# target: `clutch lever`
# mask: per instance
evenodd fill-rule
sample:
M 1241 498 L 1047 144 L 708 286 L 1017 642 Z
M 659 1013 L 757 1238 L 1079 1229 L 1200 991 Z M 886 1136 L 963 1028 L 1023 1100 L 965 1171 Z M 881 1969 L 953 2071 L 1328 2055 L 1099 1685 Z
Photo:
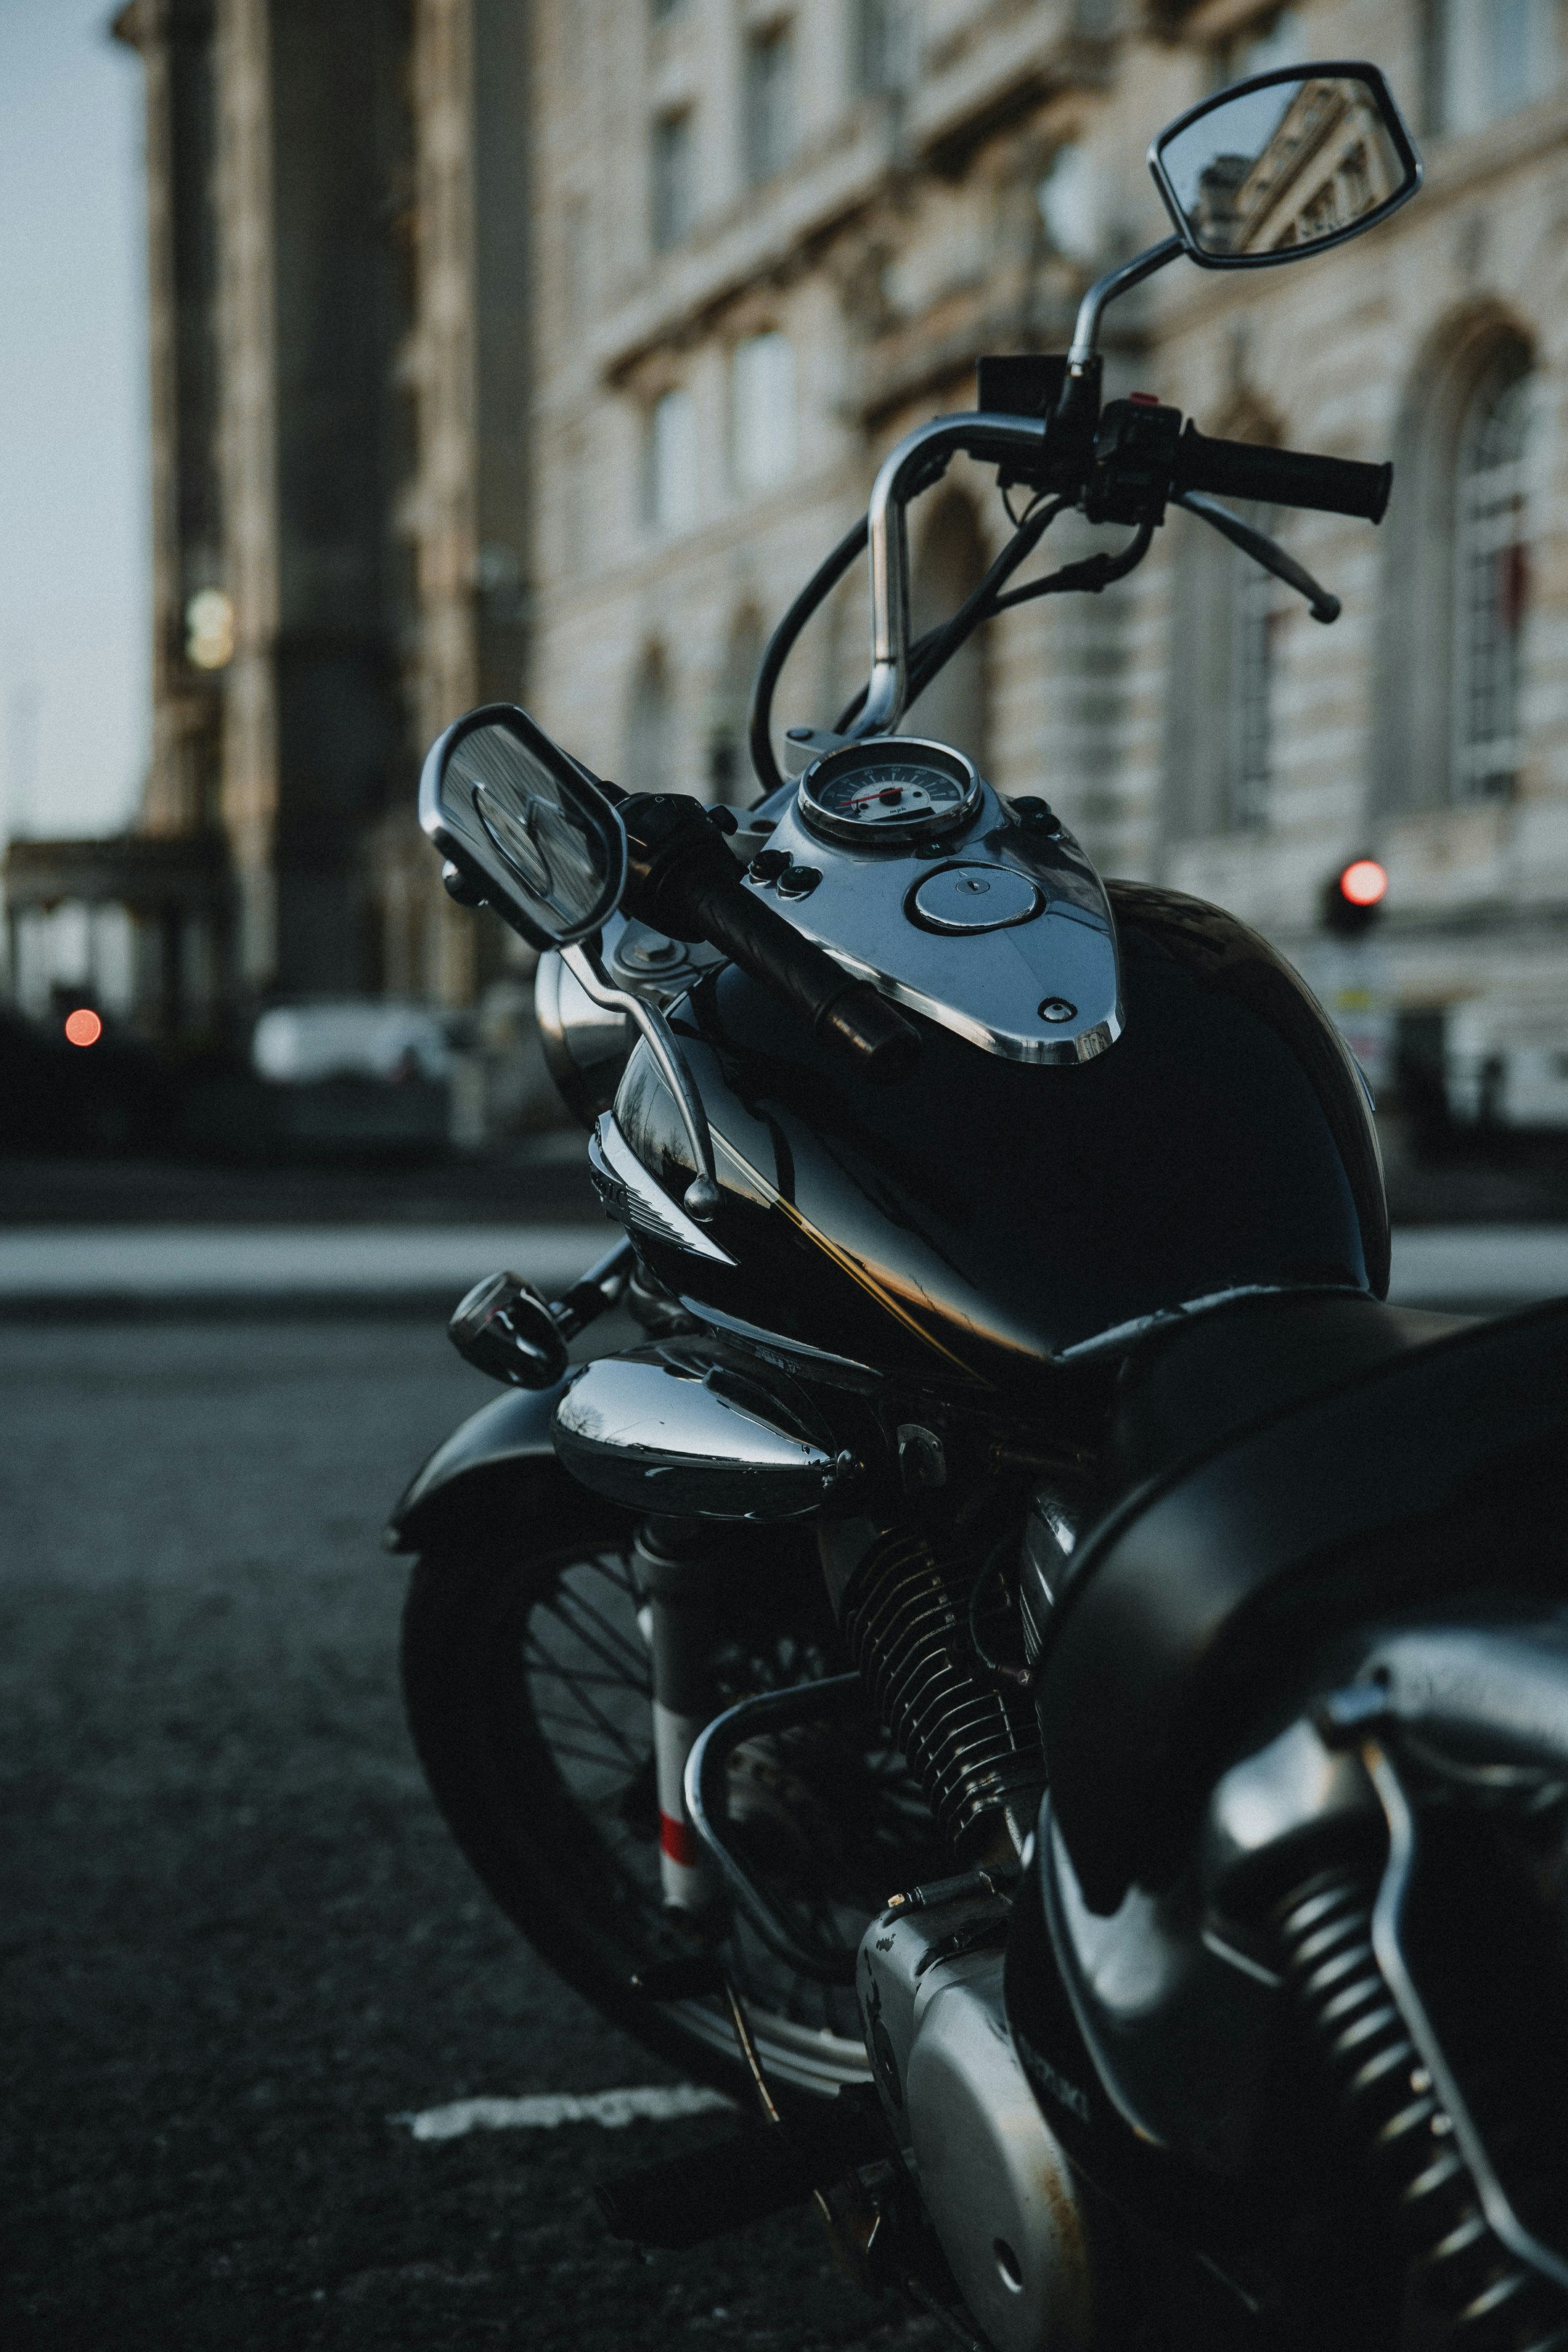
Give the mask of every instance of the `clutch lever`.
M 1322 586 L 1309 571 L 1268 536 L 1230 510 L 1209 494 L 1195 490 L 1175 491 L 1170 502 L 1185 509 L 1211 526 L 1307 600 L 1312 618 L 1327 625 L 1335 621 L 1342 610 L 1341 600 Z
M 623 1012 L 634 1021 L 678 1108 L 698 1171 L 683 1195 L 688 1213 L 700 1224 L 712 1221 L 720 1202 L 710 1131 L 698 1087 L 661 1012 L 637 995 L 613 985 L 596 953 L 582 943 L 562 949 L 562 960 L 592 1001 L 600 1006 Z

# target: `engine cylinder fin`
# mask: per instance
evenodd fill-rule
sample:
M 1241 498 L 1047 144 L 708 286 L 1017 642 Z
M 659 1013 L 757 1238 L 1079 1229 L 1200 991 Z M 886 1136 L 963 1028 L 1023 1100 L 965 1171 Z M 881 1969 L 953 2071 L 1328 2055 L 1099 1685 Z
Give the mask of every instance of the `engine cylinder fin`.
M 1022 1693 L 993 1687 L 977 1675 L 968 1629 L 969 1604 L 981 1566 L 958 1559 L 940 1558 L 923 1538 L 902 1535 L 884 1540 L 861 1563 L 844 1595 L 842 1623 L 850 1656 L 944 1830 L 964 1847 L 983 1845 L 1008 1811 L 1020 1820 L 1031 1817 L 1046 1778 L 1039 1738 L 1031 1706 Z

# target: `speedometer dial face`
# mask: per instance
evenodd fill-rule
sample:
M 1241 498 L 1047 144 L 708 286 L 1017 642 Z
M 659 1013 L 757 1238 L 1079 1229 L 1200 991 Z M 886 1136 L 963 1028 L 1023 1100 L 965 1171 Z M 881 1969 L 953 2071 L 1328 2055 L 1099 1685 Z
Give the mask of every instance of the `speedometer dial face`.
M 799 804 L 803 819 L 817 833 L 870 848 L 882 842 L 894 846 L 943 835 L 967 822 L 980 803 L 979 777 L 968 760 L 944 746 L 884 738 L 830 753 L 809 768 L 800 781 Z

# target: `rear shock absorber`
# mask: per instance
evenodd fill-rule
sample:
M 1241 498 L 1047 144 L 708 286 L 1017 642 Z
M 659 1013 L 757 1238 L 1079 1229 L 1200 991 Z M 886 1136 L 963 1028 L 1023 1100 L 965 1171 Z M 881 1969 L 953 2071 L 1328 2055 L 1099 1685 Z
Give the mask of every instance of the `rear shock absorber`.
M 1456 2352 L 1562 2352 L 1568 2344 L 1568 2313 L 1562 2297 L 1502 2244 L 1486 2219 L 1448 2115 L 1408 2033 L 1377 1958 L 1373 1941 L 1373 1887 L 1359 1870 L 1345 1866 L 1322 1869 L 1277 1906 L 1273 1917 L 1286 1953 L 1288 1978 L 1326 2052 L 1358 2133 L 1413 2245 L 1414 2273 L 1426 2294 L 1448 2316 Z

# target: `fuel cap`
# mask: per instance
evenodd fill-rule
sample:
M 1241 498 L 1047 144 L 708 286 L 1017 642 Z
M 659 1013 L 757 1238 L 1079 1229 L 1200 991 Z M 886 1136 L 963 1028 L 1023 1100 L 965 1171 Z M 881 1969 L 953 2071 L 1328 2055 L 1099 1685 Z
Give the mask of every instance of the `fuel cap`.
M 942 869 L 921 879 L 905 904 L 911 919 L 929 929 L 947 933 L 979 933 L 1026 922 L 1039 913 L 1045 903 L 1044 895 L 1035 883 L 1011 867 L 966 862 Z

